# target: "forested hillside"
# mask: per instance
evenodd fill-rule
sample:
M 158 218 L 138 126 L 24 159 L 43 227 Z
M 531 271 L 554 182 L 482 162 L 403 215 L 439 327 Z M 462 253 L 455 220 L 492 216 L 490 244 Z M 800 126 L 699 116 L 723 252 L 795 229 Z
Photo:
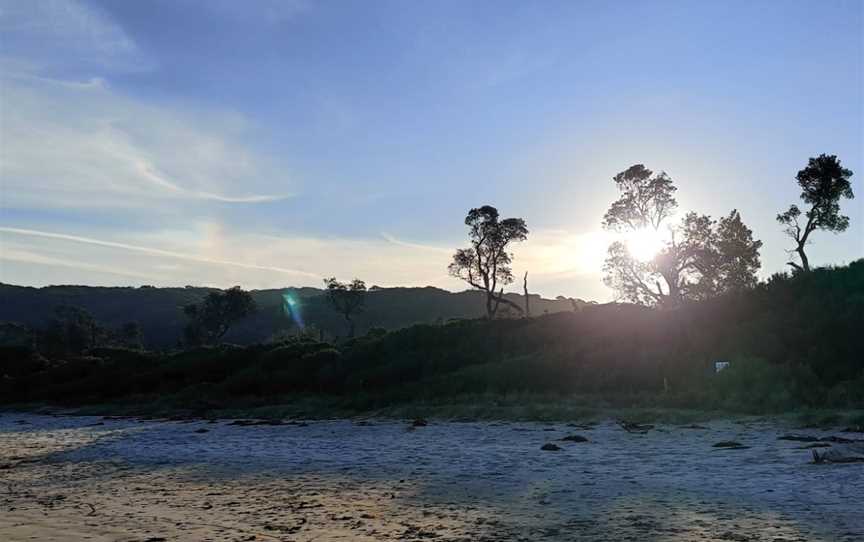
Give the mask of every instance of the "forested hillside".
M 213 289 L 194 287 L 183 288 L 56 286 L 37 288 L 0 284 L 0 321 L 20 323 L 36 328 L 44 327 L 54 315 L 55 308 L 63 306 L 77 307 L 88 311 L 100 326 L 116 329 L 130 322 L 140 325 L 144 346 L 151 348 L 168 348 L 177 346 L 183 338 L 183 330 L 188 320 L 183 311 L 184 306 L 202 301 Z M 419 323 L 432 323 L 463 318 L 478 318 L 485 314 L 483 294 L 477 291 L 451 292 L 436 288 L 373 288 L 366 295 L 365 308 L 354 317 L 357 323 L 357 333 L 362 334 L 375 327 L 391 330 Z M 296 302 L 295 310 L 307 328 L 323 331 L 326 339 L 344 337 L 346 333 L 343 317 L 331 308 L 320 289 L 307 287 L 251 291 L 258 309 L 255 313 L 236 323 L 225 337 L 225 341 L 238 344 L 248 344 L 270 340 L 275 336 L 296 331 L 297 325 L 286 313 L 284 305 L 287 296 Z M 529 300 L 533 314 L 571 311 L 585 302 L 561 297 L 553 300 L 532 295 Z M 506 298 L 519 306 L 524 306 L 524 296 L 507 293 Z
M 864 396 L 864 259 L 845 267 L 818 269 L 792 276 L 778 275 L 750 291 L 726 295 L 667 311 L 626 304 L 588 305 L 575 310 L 527 318 L 466 320 L 417 325 L 389 332 L 379 330 L 334 345 L 306 335 L 245 347 L 232 346 L 200 347 L 160 353 L 118 348 L 94 348 L 82 354 L 48 358 L 30 348 L 4 349 L 0 395 L 8 401 L 51 401 L 76 404 L 123 400 L 166 400 L 175 406 L 214 409 L 245 401 L 261 404 L 284 403 L 298 393 L 348 401 L 359 408 L 480 393 L 503 397 L 510 393 L 582 394 L 625 403 L 649 396 L 665 405 L 755 411 L 782 411 L 802 406 L 863 407 Z M 731 366 L 715 376 L 712 361 L 731 361 Z

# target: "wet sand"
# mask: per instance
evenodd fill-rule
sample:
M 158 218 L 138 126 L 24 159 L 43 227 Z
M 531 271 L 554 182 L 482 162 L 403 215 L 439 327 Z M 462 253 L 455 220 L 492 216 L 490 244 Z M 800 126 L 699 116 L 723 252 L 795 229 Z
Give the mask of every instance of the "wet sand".
M 864 464 L 812 464 L 808 443 L 777 440 L 781 434 L 839 435 L 838 431 L 794 430 L 763 421 L 713 422 L 700 429 L 662 425 L 644 434 L 628 433 L 612 422 L 581 429 L 563 424 L 434 422 L 414 429 L 399 421 L 310 421 L 308 425 L 240 426 L 224 421 L 145 421 L 7 413 L 0 415 L 0 541 L 74 541 L 245 540 L 323 541 L 428 540 L 479 542 L 504 540 L 693 541 L 864 541 Z M 735 449 L 714 448 L 721 441 L 737 441 L 746 447 Z M 558 440 L 574 433 L 588 438 L 588 443 Z M 560 451 L 541 451 L 541 446 L 552 441 Z

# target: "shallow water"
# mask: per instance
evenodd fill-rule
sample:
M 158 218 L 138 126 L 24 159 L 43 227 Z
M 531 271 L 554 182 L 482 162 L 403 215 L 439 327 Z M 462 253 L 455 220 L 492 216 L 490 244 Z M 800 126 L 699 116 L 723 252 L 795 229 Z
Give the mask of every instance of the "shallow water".
M 145 540 L 149 537 L 191 540 L 671 540 L 864 541 L 864 464 L 814 465 L 803 443 L 776 440 L 791 429 L 762 421 L 704 423 L 706 430 L 663 425 L 644 434 L 628 433 L 609 421 L 586 431 L 560 424 L 504 423 L 434 423 L 410 431 L 406 423 L 378 420 L 362 426 L 349 421 L 311 421 L 308 426 L 232 426 L 227 423 L 106 420 L 94 417 L 57 417 L 6 413 L 0 416 L 0 467 L 0 484 L 9 490 L 0 494 L 0 540 L 81 540 Z M 720 450 L 711 445 L 732 439 L 750 448 Z M 557 441 L 568 434 L 584 435 L 589 443 Z M 795 430 L 795 434 L 830 435 L 837 432 Z M 561 451 L 540 451 L 546 442 L 556 442 Z

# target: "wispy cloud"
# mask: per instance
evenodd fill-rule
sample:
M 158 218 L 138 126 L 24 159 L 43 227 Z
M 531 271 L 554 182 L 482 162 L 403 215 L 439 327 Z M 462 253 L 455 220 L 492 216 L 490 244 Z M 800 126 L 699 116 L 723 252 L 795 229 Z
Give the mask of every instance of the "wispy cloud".
M 75 0 L 46 0 L 32 1 L 0 0 L 0 31 L 4 36 L 4 54 L 29 61 L 46 68 L 67 68 L 72 65 L 89 69 L 108 68 L 115 70 L 145 70 L 154 67 L 154 61 L 143 53 L 134 40 L 106 14 L 98 9 Z
M 243 144 L 248 125 L 240 116 L 215 111 L 193 112 L 145 104 L 115 93 L 102 80 L 96 79 L 82 83 L 37 76 L 25 77 L 19 76 L 2 77 L 4 116 L 0 130 L 4 143 L 0 149 L 0 170 L 4 183 L 2 205 L 30 208 L 99 208 L 151 210 L 157 200 L 177 200 L 178 205 L 193 200 L 229 203 L 258 203 L 276 201 L 290 196 L 284 168 L 278 167 Z
M 30 264 L 79 270 L 90 273 L 107 274 L 130 279 L 144 280 L 150 282 L 164 278 L 127 269 L 114 268 L 103 264 L 95 264 L 68 259 L 56 258 L 24 250 L 10 249 L 5 248 L 0 255 L 0 260 Z
M 287 286 L 320 286 L 322 277 L 335 275 L 344 279 L 358 278 L 383 286 L 435 286 L 456 291 L 468 287 L 446 273 L 453 249 L 442 245 L 402 241 L 390 235 L 374 238 L 324 238 L 305 235 L 269 235 L 225 227 L 217 223 L 201 223 L 187 229 L 123 233 L 122 239 L 113 236 L 81 235 L 8 226 L 0 227 L 0 261 L 26 261 L 31 263 L 27 270 L 0 266 L 0 281 L 30 284 L 68 283 L 80 276 L 80 282 L 109 285 L 124 285 L 132 282 L 171 286 L 190 284 L 224 287 L 239 284 L 248 288 L 275 288 Z M 514 273 L 518 276 L 529 270 L 529 286 L 532 292 L 553 295 L 569 291 L 588 299 L 607 299 L 598 271 L 605 253 L 607 239 L 602 232 L 573 235 L 562 232 L 540 230 L 532 233 L 532 242 L 514 247 L 515 256 Z M 101 276 L 100 268 L 111 275 Z
M 383 231 L 381 235 L 383 239 L 395 245 L 415 249 L 439 253 L 451 254 L 452 250 L 447 248 L 403 241 Z
M 144 253 L 155 256 L 159 256 L 201 263 L 237 267 L 252 270 L 268 271 L 304 277 L 320 278 L 320 275 L 299 270 L 275 266 L 251 264 L 242 262 L 196 256 L 191 254 L 129 244 L 52 232 L 6 227 L 0 227 L 0 232 L 18 235 L 38 237 L 71 242 Z M 6 251 L 4 250 L 0 257 L 5 257 Z

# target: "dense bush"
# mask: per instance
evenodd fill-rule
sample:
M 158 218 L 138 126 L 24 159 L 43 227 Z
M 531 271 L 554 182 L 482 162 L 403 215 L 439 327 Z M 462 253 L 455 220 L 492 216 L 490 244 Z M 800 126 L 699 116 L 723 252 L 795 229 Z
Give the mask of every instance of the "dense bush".
M 266 398 L 300 393 L 372 397 L 388 402 L 477 394 L 547 393 L 617 397 L 656 396 L 669 406 L 710 407 L 755 411 L 779 411 L 797 406 L 864 407 L 864 263 L 864 259 L 842 268 L 817 270 L 792 277 L 779 275 L 750 292 L 688 305 L 673 311 L 658 311 L 630 305 L 598 305 L 533 318 L 498 320 L 463 320 L 435 325 L 418 325 L 391 332 L 378 330 L 335 346 L 303 336 L 260 345 L 205 347 L 166 353 L 151 353 L 121 348 L 95 348 L 82 355 L 47 360 L 27 345 L 0 349 L 0 402 L 43 401 L 77 404 L 144 396 L 183 397 L 218 405 L 239 397 Z M 712 361 L 731 360 L 732 366 L 715 376 Z

